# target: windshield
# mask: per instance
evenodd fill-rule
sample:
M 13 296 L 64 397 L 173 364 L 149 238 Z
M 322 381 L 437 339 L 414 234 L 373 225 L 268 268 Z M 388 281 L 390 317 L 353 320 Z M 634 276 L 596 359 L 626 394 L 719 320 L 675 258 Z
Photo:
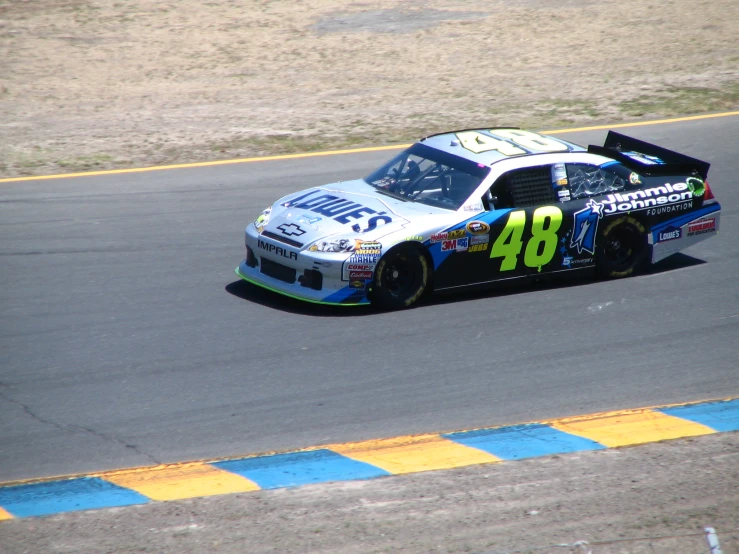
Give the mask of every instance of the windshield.
M 489 172 L 489 168 L 466 159 L 420 144 L 416 143 L 364 179 L 380 192 L 405 200 L 421 203 L 452 210 L 456 210 L 463 205 Z

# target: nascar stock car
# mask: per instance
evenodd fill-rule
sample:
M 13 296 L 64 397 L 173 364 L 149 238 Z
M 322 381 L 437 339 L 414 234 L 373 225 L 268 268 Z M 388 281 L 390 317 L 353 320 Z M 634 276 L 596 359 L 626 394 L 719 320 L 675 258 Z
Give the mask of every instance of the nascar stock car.
M 448 132 L 430 136 L 418 141 L 365 178 L 307 189 L 281 198 L 262 212 L 245 231 L 246 257 L 235 271 L 244 280 L 290 297 L 323 304 L 352 305 L 372 303 L 385 309 L 406 308 L 430 291 L 449 291 L 511 279 L 592 271 L 604 277 L 623 277 L 711 236 L 719 231 L 720 206 L 706 181 L 709 163 L 610 130 L 603 146 L 583 147 L 554 137 L 514 128 L 488 128 Z

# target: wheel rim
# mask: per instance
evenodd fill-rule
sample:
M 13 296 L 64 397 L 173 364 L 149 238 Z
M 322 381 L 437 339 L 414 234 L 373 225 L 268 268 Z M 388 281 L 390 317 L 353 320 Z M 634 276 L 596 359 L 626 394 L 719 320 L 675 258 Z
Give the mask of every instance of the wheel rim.
M 640 233 L 635 229 L 631 227 L 622 227 L 617 230 L 605 242 L 604 249 L 606 258 L 610 265 L 615 268 L 620 268 L 629 267 L 638 256 L 642 246 Z
M 381 277 L 381 285 L 395 297 L 404 297 L 415 290 L 418 286 L 418 271 L 414 264 L 405 256 L 397 256 L 388 262 L 387 266 L 383 270 Z

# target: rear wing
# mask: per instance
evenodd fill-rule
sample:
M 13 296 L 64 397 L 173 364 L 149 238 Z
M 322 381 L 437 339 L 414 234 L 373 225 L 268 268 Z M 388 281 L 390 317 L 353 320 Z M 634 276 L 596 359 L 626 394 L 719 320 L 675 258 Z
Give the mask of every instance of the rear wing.
M 589 145 L 588 152 L 614 159 L 635 172 L 645 175 L 698 175 L 705 181 L 711 164 L 644 141 L 639 140 L 613 131 L 609 131 L 603 146 Z

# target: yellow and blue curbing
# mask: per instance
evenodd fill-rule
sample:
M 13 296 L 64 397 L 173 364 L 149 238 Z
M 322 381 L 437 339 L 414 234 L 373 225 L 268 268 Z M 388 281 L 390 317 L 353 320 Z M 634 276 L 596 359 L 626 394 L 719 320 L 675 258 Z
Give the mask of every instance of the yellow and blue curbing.
M 0 484 L 0 520 L 44 516 L 74 511 L 114 507 L 321 483 L 372 478 L 576 452 L 620 447 L 739 430 L 739 397 L 719 400 L 603 413 L 525 424 L 447 433 L 410 436 L 312 448 L 299 451 L 220 460 L 172 464 L 26 482 Z

